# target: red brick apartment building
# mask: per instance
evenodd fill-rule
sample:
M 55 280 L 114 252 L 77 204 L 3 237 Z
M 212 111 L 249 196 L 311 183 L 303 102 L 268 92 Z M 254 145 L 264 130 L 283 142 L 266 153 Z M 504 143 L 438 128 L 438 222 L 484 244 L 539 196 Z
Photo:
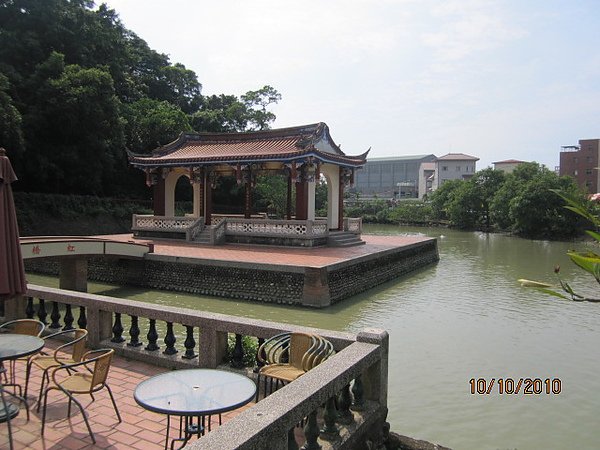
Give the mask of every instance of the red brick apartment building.
M 589 193 L 599 193 L 600 179 L 599 161 L 600 155 L 600 139 L 584 139 L 579 141 L 579 145 L 567 146 L 561 146 L 559 175 L 569 175 L 576 179 L 578 185 Z

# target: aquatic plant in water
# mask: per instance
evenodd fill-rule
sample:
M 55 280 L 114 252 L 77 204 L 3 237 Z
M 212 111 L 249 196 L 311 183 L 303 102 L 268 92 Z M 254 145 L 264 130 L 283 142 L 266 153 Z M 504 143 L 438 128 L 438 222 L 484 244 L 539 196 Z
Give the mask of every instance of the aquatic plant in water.
M 565 208 L 569 209 L 593 224 L 595 230 L 586 230 L 586 233 L 592 237 L 596 243 L 600 243 L 600 234 L 596 230 L 600 229 L 600 216 L 597 205 L 593 202 L 584 198 L 575 196 L 564 191 L 556 190 L 552 190 L 566 202 Z M 587 297 L 579 294 L 565 281 L 560 278 L 560 267 L 556 265 L 554 272 L 558 281 L 558 285 L 550 284 L 531 280 L 523 279 L 518 280 L 522 286 L 536 289 L 547 294 L 568 300 L 577 301 L 600 302 L 600 299 Z M 592 275 L 598 284 L 600 284 L 600 255 L 592 251 L 578 252 L 573 250 L 566 253 L 571 260 L 579 267 Z

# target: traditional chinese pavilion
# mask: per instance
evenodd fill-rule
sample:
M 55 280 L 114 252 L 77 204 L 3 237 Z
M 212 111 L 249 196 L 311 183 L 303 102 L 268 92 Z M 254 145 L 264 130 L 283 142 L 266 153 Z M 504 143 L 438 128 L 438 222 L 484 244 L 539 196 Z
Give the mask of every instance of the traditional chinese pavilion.
M 355 170 L 365 165 L 368 152 L 355 156 L 346 155 L 333 140 L 325 122 L 302 126 L 245 133 L 183 133 L 173 142 L 154 150 L 151 155 L 129 154 L 129 163 L 145 172 L 147 185 L 153 187 L 154 215 L 134 216 L 133 231 L 139 237 L 183 238 L 187 240 L 217 244 L 224 241 L 309 246 L 322 245 L 344 232 L 360 235 L 360 219 L 343 218 L 343 197 L 345 187 L 353 183 Z M 252 194 L 257 175 L 279 175 L 287 179 L 287 212 L 284 221 L 253 215 Z M 215 215 L 212 206 L 212 192 L 218 188 L 219 177 L 233 176 L 245 189 L 244 215 Z M 193 214 L 182 217 L 175 217 L 175 187 L 181 176 L 187 177 L 193 188 Z M 316 183 L 322 174 L 326 180 L 328 188 L 328 203 L 327 218 L 315 218 L 315 199 Z M 293 190 L 295 190 L 295 205 L 292 204 Z

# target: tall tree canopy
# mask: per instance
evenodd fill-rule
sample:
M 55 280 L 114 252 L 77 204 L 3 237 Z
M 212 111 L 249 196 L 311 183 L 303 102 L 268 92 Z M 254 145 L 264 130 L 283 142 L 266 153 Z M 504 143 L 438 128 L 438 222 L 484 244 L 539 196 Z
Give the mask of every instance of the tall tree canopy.
M 16 187 L 22 190 L 105 195 L 135 195 L 132 186 L 140 186 L 138 194 L 144 192 L 140 174 L 132 175 L 125 158 L 125 147 L 137 152 L 145 152 L 171 141 L 184 131 L 242 131 L 268 128 L 276 117 L 267 108 L 281 99 L 281 95 L 269 85 L 241 96 L 224 94 L 205 97 L 196 74 L 179 63 L 171 63 L 167 56 L 151 49 L 143 39 L 124 27 L 115 11 L 102 4 L 97 7 L 91 0 L 0 0 L 0 145 L 7 148 L 22 182 Z

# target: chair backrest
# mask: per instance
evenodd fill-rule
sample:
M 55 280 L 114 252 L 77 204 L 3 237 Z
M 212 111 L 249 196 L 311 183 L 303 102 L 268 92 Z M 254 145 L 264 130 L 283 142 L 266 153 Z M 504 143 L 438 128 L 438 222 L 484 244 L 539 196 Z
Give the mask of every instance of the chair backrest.
M 316 345 L 314 335 L 297 332 L 293 332 L 291 335 L 289 349 L 289 364 L 299 369 L 303 369 L 303 360 L 307 352 Z
M 72 359 L 77 362 L 81 361 L 83 356 L 85 353 L 85 349 L 88 332 L 84 329 L 74 329 L 74 342 L 72 348 Z
M 108 375 L 114 352 L 114 349 L 100 349 L 93 352 L 88 352 L 88 354 L 93 353 L 97 355 L 92 359 L 95 359 L 94 364 L 92 380 L 91 385 L 92 389 L 101 384 L 105 383 Z
M 314 337 L 316 344 L 306 355 L 303 361 L 303 367 L 304 371 L 310 370 L 316 366 L 335 353 L 332 343 L 328 340 L 318 335 L 314 335 Z
M 17 319 L 5 323 L 0 326 L 0 328 L 6 329 L 13 333 L 17 334 L 35 336 L 40 336 L 45 328 L 44 323 L 38 320 L 32 319 Z

